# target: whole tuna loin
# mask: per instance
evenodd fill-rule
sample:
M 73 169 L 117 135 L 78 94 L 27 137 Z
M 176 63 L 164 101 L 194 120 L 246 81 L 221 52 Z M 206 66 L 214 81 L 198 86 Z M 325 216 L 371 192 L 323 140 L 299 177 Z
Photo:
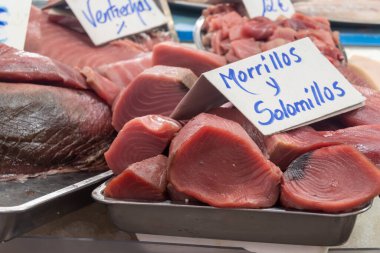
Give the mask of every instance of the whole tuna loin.
M 0 162 L 0 174 L 36 174 L 47 171 L 56 171 L 95 170 L 107 168 L 103 155 L 108 148 L 114 136 L 114 131 L 110 123 L 111 115 L 110 109 L 91 92 L 57 87 L 18 83 L 8 83 L 0 82 L 0 154 L 2 158 Z
M 273 206 L 278 199 L 280 178 L 282 174 L 280 169 L 264 157 L 260 150 L 238 123 L 213 115 L 202 113 L 185 125 L 171 143 L 169 154 L 169 182 L 180 192 L 213 206 L 220 207 L 234 207 L 261 208 Z
M 203 73 L 222 66 L 226 64 L 226 60 L 222 57 L 218 55 L 184 46 L 177 43 L 171 42 L 164 42 L 154 46 L 153 51 L 153 65 L 160 65 L 173 66 L 187 68 L 191 70 L 198 76 L 199 76 Z

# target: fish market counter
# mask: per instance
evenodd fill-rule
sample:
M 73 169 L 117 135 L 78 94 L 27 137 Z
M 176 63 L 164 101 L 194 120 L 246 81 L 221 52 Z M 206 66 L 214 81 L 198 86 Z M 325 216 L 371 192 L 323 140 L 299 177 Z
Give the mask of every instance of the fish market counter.
M 190 245 L 202 245 L 232 247 L 243 247 L 251 251 L 260 253 L 275 252 L 290 252 L 294 253 L 301 252 L 326 252 L 328 247 L 308 247 L 287 245 L 283 244 L 255 243 L 191 238 L 164 236 L 158 236 L 139 234 L 129 234 L 118 229 L 111 221 L 107 212 L 107 206 L 95 203 L 36 229 L 25 236 L 33 237 L 78 238 L 90 238 L 94 240 L 105 240 L 111 242 L 122 241 L 126 242 L 139 240 L 148 242 L 185 244 Z M 337 248 L 380 248 L 380 198 L 376 198 L 373 202 L 370 210 L 358 215 L 353 231 L 347 242 Z M 380 51 L 376 48 L 346 48 L 346 53 L 349 58 L 354 55 L 361 55 L 380 61 Z M 200 252 L 204 252 L 199 248 Z

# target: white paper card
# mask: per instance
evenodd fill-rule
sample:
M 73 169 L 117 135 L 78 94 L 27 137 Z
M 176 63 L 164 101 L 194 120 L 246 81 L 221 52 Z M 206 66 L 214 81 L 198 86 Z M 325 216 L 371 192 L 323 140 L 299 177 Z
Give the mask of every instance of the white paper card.
M 315 122 L 362 106 L 365 99 L 321 53 L 309 38 L 305 38 L 265 52 L 205 73 L 200 79 L 205 78 L 243 113 L 264 135 L 268 135 Z
M 164 24 L 167 22 L 166 18 L 153 0 L 65 0 L 95 45 L 100 45 L 110 41 L 130 35 L 145 31 Z
M 294 8 L 290 0 L 243 0 L 243 2 L 250 18 L 253 18 L 259 16 L 264 16 L 272 20 L 276 20 L 279 16 L 284 16 L 290 18 L 295 12 Z
M 24 48 L 25 41 L 28 23 L 31 6 L 32 0 L 0 0 L 0 43 L 3 43 L 21 50 Z

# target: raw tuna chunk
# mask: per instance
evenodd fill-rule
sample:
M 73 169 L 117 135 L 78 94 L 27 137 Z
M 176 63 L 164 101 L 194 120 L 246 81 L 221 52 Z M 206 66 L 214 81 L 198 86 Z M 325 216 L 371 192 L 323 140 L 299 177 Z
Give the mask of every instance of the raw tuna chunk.
M 365 125 L 376 124 L 380 124 L 380 92 L 376 91 L 372 89 L 358 86 L 355 86 L 356 89 L 364 95 L 367 99 L 365 102 L 365 106 L 353 111 L 338 116 L 338 118 L 343 125 L 347 127 L 352 126 Z
M 104 191 L 105 196 L 117 199 L 132 199 L 137 200 L 158 201 L 165 200 L 165 194 L 167 183 L 167 156 L 159 155 L 154 157 L 132 164 L 119 175 L 112 179 L 107 185 Z
M 252 38 L 248 39 L 244 39 L 236 40 L 231 42 L 231 47 L 233 51 L 235 56 L 240 59 L 242 59 L 261 53 L 260 44 L 257 42 Z
M 102 76 L 91 68 L 90 67 L 86 67 L 80 72 L 86 77 L 87 83 L 94 92 L 101 98 L 110 105 L 112 106 L 113 103 L 115 99 L 121 91 L 121 88 L 117 85 L 108 79 Z
M 142 117 L 136 118 L 128 122 L 121 130 L 112 144 L 109 150 L 105 154 L 106 161 L 110 169 L 112 169 L 115 174 L 119 174 L 130 165 L 148 158 L 161 154 L 165 149 L 174 135 L 181 127 L 180 123 L 167 117 L 156 115 L 149 115 Z
M 346 144 L 354 146 L 374 163 L 380 167 L 380 125 L 364 125 L 360 126 L 342 129 L 335 131 L 316 131 L 309 127 L 304 127 L 284 133 L 276 134 L 266 139 L 266 144 L 271 161 L 284 169 L 296 158 L 305 153 L 319 148 L 333 145 Z
M 283 170 L 285 170 L 291 162 L 299 156 L 310 151 L 323 147 L 339 144 L 341 144 L 333 139 L 328 139 L 310 127 L 304 127 L 286 132 L 273 135 L 265 139 L 265 144 L 270 160 L 278 166 Z
M 113 82 L 121 87 L 126 87 L 132 82 L 134 78 L 146 69 L 152 67 L 152 53 L 147 53 L 140 57 L 133 59 L 103 65 L 98 68 L 99 73 L 106 77 Z
M 198 76 L 199 76 L 203 73 L 222 66 L 226 64 L 225 58 L 215 54 L 195 49 L 181 45 L 177 43 L 169 42 L 166 42 L 155 45 L 153 49 L 153 65 L 160 65 L 173 66 L 187 68 L 191 70 Z
M 21 82 L 45 84 L 81 89 L 88 89 L 85 81 L 78 71 L 66 65 L 43 56 L 37 54 L 21 51 L 3 44 L 0 44 L 0 80 L 8 82 Z
M 202 113 L 185 125 L 171 143 L 169 154 L 169 181 L 179 191 L 203 202 L 216 207 L 234 207 L 261 208 L 273 206 L 277 200 L 279 193 L 279 185 L 282 173 L 280 169 L 264 157 L 260 150 L 240 125 L 235 122 L 213 115 Z
M 322 148 L 304 155 L 300 157 L 292 163 L 284 174 L 281 187 L 281 202 L 284 207 L 304 210 L 334 213 L 349 211 L 359 207 L 368 202 L 373 198 L 380 194 L 380 170 L 363 155 L 351 146 L 339 145 L 335 146 Z
M 258 146 L 263 153 L 263 154 L 267 156 L 267 153 L 264 141 L 264 137 L 260 131 L 242 114 L 239 110 L 234 107 L 218 107 L 208 111 L 209 114 L 213 114 L 226 119 L 236 122 L 241 125 L 251 138 Z
M 116 130 L 120 130 L 126 122 L 136 117 L 144 116 L 150 114 L 157 114 L 167 116 L 169 116 L 177 105 L 186 94 L 188 90 L 196 81 L 196 77 L 190 70 L 182 68 L 162 66 L 156 66 L 146 70 L 137 77 L 127 88 L 123 90 L 115 101 L 113 109 L 113 116 L 112 123 Z
M 145 49 L 128 39 L 119 40 L 111 42 L 106 45 L 97 47 L 93 45 L 89 37 L 85 34 L 74 31 L 53 23 L 48 20 L 48 15 L 35 7 L 32 7 L 29 22 L 27 35 L 25 45 L 25 50 L 41 54 L 69 65 L 81 68 L 87 66 L 92 67 L 96 67 L 101 65 L 134 58 L 145 53 Z
M 94 170 L 107 168 L 103 154 L 108 148 L 114 137 L 114 131 L 110 122 L 111 114 L 109 107 L 101 101 L 91 92 L 57 87 L 15 83 L 0 83 L 0 157 L 0 174 L 34 174 L 47 171 L 59 171 Z

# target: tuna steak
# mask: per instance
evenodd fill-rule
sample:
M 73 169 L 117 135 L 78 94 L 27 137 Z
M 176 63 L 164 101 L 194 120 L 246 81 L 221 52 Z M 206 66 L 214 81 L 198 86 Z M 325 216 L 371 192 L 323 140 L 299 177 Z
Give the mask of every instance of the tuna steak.
M 115 41 L 103 46 L 95 47 L 87 35 L 74 31 L 53 23 L 48 20 L 48 15 L 35 7 L 32 7 L 29 22 L 27 35 L 25 45 L 25 50 L 41 54 L 60 61 L 69 65 L 81 68 L 86 66 L 93 67 L 128 59 L 134 58 L 139 55 L 143 54 L 145 50 L 137 44 L 127 39 Z
M 218 55 L 184 46 L 177 43 L 171 42 L 164 42 L 154 46 L 153 51 L 153 65 L 160 65 L 173 66 L 187 68 L 191 70 L 198 76 L 199 76 L 203 73 L 222 66 L 226 64 L 226 60 L 222 57 Z
M 363 155 L 352 146 L 342 145 L 322 148 L 304 155 L 300 157 L 291 164 L 283 176 L 281 188 L 281 202 L 284 207 L 304 210 L 334 213 L 349 211 L 365 204 L 380 193 L 380 170 Z
M 106 77 L 113 82 L 121 87 L 126 87 L 132 82 L 134 78 L 146 69 L 152 67 L 152 53 L 147 53 L 140 57 L 133 59 L 103 65 L 98 68 L 99 73 Z
M 280 169 L 264 157 L 260 150 L 240 125 L 235 122 L 213 115 L 202 113 L 185 125 L 171 143 L 169 155 L 169 181 L 179 191 L 203 202 L 216 207 L 237 207 L 258 208 L 271 207 L 276 203 L 279 193 L 279 186 L 282 174 Z
M 108 165 L 113 171 L 115 174 L 119 174 L 130 165 L 148 158 L 161 154 L 166 148 L 176 132 L 178 132 L 181 127 L 180 123 L 167 117 L 156 115 L 150 115 L 142 117 L 136 118 L 128 122 L 121 130 L 112 144 L 109 150 L 104 154 Z
M 182 68 L 162 66 L 156 66 L 146 70 L 139 75 L 127 88 L 123 90 L 115 101 L 113 108 L 113 114 L 112 123 L 116 130 L 120 130 L 126 122 L 136 117 L 144 116 L 150 114 L 157 114 L 167 116 L 169 116 L 177 105 L 186 94 L 188 90 L 196 81 L 196 77 L 190 70 Z
M 128 199 L 152 201 L 158 201 L 165 200 L 165 194 L 167 183 L 167 156 L 159 155 L 154 157 L 132 164 L 119 175 L 112 179 L 107 185 L 104 191 L 105 196 L 120 199 Z
M 380 92 L 366 87 L 354 86 L 364 96 L 368 99 L 365 102 L 365 106 L 353 111 L 338 116 L 338 118 L 343 125 L 347 127 L 352 126 L 365 125 L 376 124 L 380 124 Z
M 231 120 L 240 124 L 260 149 L 263 153 L 264 155 L 268 157 L 264 141 L 264 137 L 260 131 L 235 107 L 218 107 L 208 111 L 209 114 L 213 114 L 226 119 Z
M 41 86 L 29 84 L 0 83 L 0 154 L 2 158 L 0 162 L 0 174 L 34 174 L 46 171 L 86 170 L 107 169 L 103 154 L 108 148 L 113 138 L 114 132 L 110 123 L 111 113 L 108 107 L 90 92 L 49 86 Z
M 81 72 L 86 78 L 87 83 L 94 92 L 101 98 L 111 106 L 112 106 L 114 101 L 118 95 L 121 91 L 122 88 L 117 85 L 108 79 L 102 76 L 91 68 L 89 67 L 84 67 Z
M 342 129 L 335 131 L 316 131 L 309 127 L 300 128 L 286 133 L 282 133 L 274 135 L 266 139 L 266 144 L 271 161 L 284 169 L 296 158 L 301 155 L 310 151 L 323 147 L 342 144 L 354 145 L 358 150 L 368 157 L 372 162 L 379 166 L 380 166 L 380 125 L 364 125 L 360 126 Z
M 66 65 L 43 56 L 37 54 L 21 51 L 3 44 L 0 44 L 0 80 L 8 82 L 16 82 L 39 83 L 81 89 L 87 89 L 86 82 L 79 72 Z

